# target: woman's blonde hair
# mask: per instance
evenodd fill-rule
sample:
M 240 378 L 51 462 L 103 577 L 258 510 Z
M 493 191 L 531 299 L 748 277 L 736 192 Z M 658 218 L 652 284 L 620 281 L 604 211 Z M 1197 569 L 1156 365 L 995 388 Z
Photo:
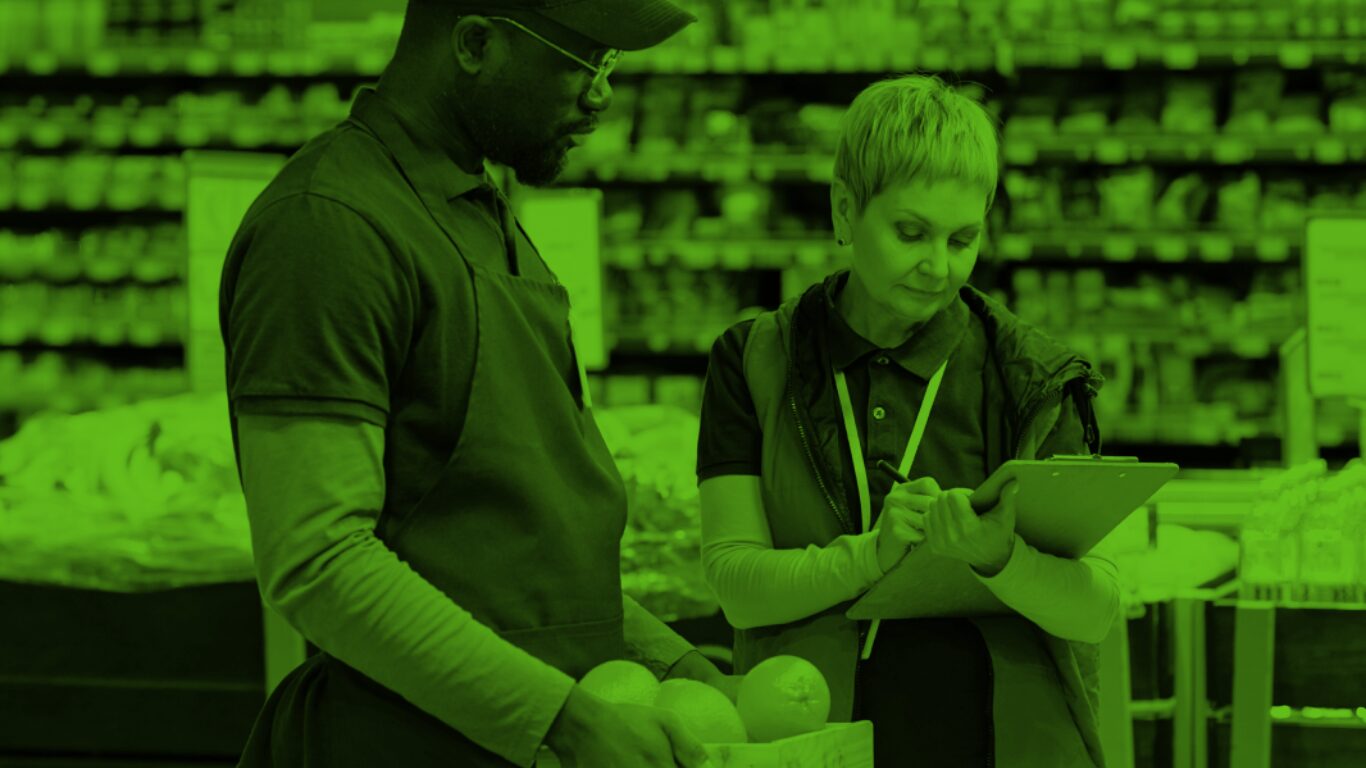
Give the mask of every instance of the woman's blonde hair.
M 871 199 L 887 187 L 916 180 L 934 182 L 952 179 L 981 185 L 987 192 L 987 211 L 993 206 L 999 171 L 999 139 L 995 120 L 979 101 L 948 86 L 941 78 L 931 75 L 904 75 L 875 83 L 859 93 L 844 116 L 836 155 L 834 176 L 849 188 L 857 216 L 862 214 Z

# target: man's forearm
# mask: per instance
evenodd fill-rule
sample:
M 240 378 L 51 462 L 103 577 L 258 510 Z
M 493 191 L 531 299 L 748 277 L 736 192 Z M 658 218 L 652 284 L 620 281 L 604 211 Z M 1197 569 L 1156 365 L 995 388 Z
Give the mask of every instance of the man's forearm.
M 664 679 L 685 656 L 696 650 L 694 646 L 671 629 L 661 620 L 623 592 L 623 629 L 629 658 L 651 669 L 660 680 Z

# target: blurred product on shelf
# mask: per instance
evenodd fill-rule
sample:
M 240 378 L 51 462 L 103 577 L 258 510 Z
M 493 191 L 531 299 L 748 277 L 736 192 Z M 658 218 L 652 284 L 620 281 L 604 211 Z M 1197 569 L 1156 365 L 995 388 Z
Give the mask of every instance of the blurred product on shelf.
M 151 400 L 75 415 L 47 413 L 30 418 L 15 436 L 0 443 L 0 507 L 6 518 L 5 536 L 0 538 L 0 578 L 10 581 L 127 592 L 249 580 L 254 576 L 244 499 L 241 495 L 229 432 L 223 428 L 228 413 L 223 394 L 194 394 Z
M 713 615 L 720 607 L 703 577 L 700 552 L 700 508 L 695 472 L 698 419 L 695 409 L 645 404 L 626 407 L 595 408 L 595 418 L 622 477 L 628 499 L 628 521 L 621 548 L 623 590 L 666 621 Z
M 33 344 L 55 347 L 85 344 L 109 347 L 156 347 L 179 345 L 182 339 L 186 320 L 185 293 L 182 285 L 128 285 L 106 286 L 76 283 L 57 285 L 40 282 L 0 283 L 0 305 L 6 308 L 0 318 L 0 347 Z
M 605 311 L 608 329 L 615 329 L 616 338 L 609 340 L 609 346 L 660 353 L 697 353 L 709 350 L 716 337 L 740 318 L 742 308 L 758 305 L 756 282 L 751 274 L 676 268 L 627 271 L 616 269 L 609 272 Z
M 140 400 L 181 393 L 188 389 L 188 380 L 183 367 L 154 367 L 120 364 L 82 354 L 47 351 L 28 353 L 15 350 L 0 350 L 0 380 L 6 383 L 0 390 L 0 410 L 13 411 L 28 415 L 42 412 L 67 413 L 114 407 Z
M 212 146 L 251 149 L 263 147 L 296 147 L 345 118 L 349 110 L 350 94 L 344 95 L 335 83 L 313 83 L 299 89 L 276 83 L 254 98 L 238 89 L 184 91 L 158 102 L 128 95 L 113 103 L 104 95 L 79 94 L 63 101 L 53 97 L 34 96 L 21 103 L 0 103 L 0 150 L 27 147 L 48 150 L 64 147 L 107 150 L 130 148 L 171 150 Z
M 46 411 L 27 420 L 16 435 L 0 442 L 0 512 L 7 524 L 0 540 L 0 580 L 111 591 L 140 591 L 254 579 L 249 532 L 229 431 L 224 428 L 228 411 L 222 393 L 166 396 L 74 415 Z M 701 572 L 699 510 L 694 472 L 697 415 L 676 406 L 649 405 L 626 408 L 595 408 L 595 415 L 625 483 L 629 519 L 622 541 L 622 589 L 665 620 L 713 615 L 719 608 Z M 11 355 L 0 352 L 0 375 L 8 382 L 24 375 Z M 52 372 L 53 358 L 45 358 L 36 365 Z
M 1236 573 L 1239 560 L 1239 544 L 1230 536 L 1215 531 L 1199 530 L 1165 523 L 1157 526 L 1151 547 L 1145 536 L 1140 547 L 1113 550 L 1125 602 L 1131 606 L 1158 603 L 1170 600 L 1187 591 Z M 1146 514 L 1146 508 L 1135 514 Z
M 183 226 L 175 223 L 162 223 L 148 226 L 132 225 L 112 227 L 94 227 L 78 231 L 51 230 L 34 234 L 0 230 L 0 283 L 34 281 L 65 283 L 80 281 L 107 283 L 130 280 L 142 283 L 159 283 L 183 278 L 186 248 Z
M 1113 231 L 1147 231 L 1151 234 L 1183 234 L 1205 231 L 1235 235 L 1264 233 L 1299 240 L 1307 217 L 1316 210 L 1366 209 L 1366 183 L 1340 182 L 1307 183 L 1300 179 L 1289 179 L 1272 168 L 1261 173 L 1247 169 L 1234 177 L 1229 170 L 1202 173 L 1162 174 L 1149 165 L 1098 172 L 1094 178 L 1054 167 L 1042 173 L 1012 168 L 1004 174 L 1006 230 L 1016 233 L 1085 229 Z
M 1343 602 L 1366 603 L 1366 465 L 1358 459 L 1349 462 L 1341 471 L 1330 474 L 1323 460 L 1308 462 L 1262 482 L 1256 502 L 1242 526 L 1240 571 L 1242 596 L 1250 599 L 1321 603 Z
M 185 201 L 185 180 L 183 163 L 179 157 L 140 155 L 117 156 L 85 153 L 62 156 L 44 155 L 17 155 L 0 151 L 0 210 L 42 211 L 50 209 L 130 211 L 147 210 L 177 211 L 183 209 Z

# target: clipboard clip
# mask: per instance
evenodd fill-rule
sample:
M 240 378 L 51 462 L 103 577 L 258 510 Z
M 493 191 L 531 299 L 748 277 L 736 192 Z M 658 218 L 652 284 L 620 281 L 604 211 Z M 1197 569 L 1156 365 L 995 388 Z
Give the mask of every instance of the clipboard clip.
M 1089 454 L 1091 455 L 1080 454 L 1072 455 L 1068 454 L 1055 454 L 1044 461 L 1092 461 L 1106 463 L 1136 463 L 1139 461 L 1138 457 L 1126 456 L 1104 456 L 1100 454 Z

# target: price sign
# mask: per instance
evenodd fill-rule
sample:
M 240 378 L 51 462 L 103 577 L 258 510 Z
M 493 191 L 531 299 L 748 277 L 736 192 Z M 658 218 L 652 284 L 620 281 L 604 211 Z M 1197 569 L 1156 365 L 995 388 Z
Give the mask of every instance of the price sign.
M 1366 217 L 1358 215 L 1328 216 L 1312 217 L 1307 224 L 1305 244 L 1305 286 L 1307 293 L 1308 356 L 1310 391 L 1317 397 L 1360 397 L 1366 394 L 1366 324 L 1362 322 L 1362 307 L 1366 305 Z
M 219 329 L 218 292 L 224 260 L 236 231 L 248 209 L 284 163 L 284 156 L 241 153 L 191 151 L 186 154 L 187 192 L 186 221 L 187 251 L 187 290 L 186 367 L 192 391 L 222 390 L 225 385 L 223 370 L 225 353 Z
M 571 297 L 570 323 L 578 359 L 585 369 L 599 370 L 608 364 L 603 303 L 603 273 L 600 234 L 602 195 L 600 190 L 578 189 L 542 190 L 523 188 L 518 191 L 515 202 L 517 217 L 545 261 L 555 273 Z

